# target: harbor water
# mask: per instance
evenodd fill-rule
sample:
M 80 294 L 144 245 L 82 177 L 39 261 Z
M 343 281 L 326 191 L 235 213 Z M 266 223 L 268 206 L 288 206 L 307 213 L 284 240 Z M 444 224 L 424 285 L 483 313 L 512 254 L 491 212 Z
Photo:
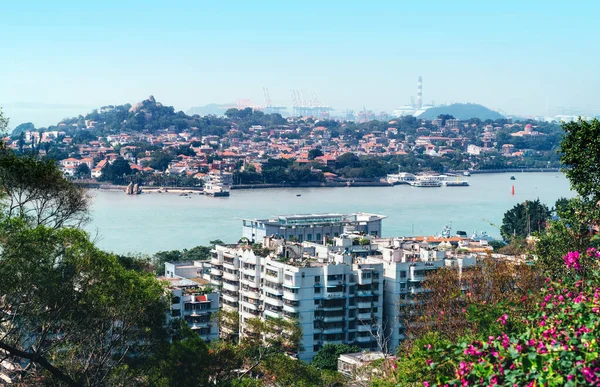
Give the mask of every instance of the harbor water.
M 451 224 L 453 234 L 459 229 L 468 233 L 484 231 L 497 238 L 504 213 L 521 201 L 539 199 L 551 208 L 559 197 L 573 197 L 568 181 L 562 173 L 500 173 L 474 175 L 468 178 L 470 187 L 419 188 L 403 185 L 391 187 L 291 188 L 231 191 L 231 197 L 211 197 L 195 194 L 188 196 L 165 193 L 157 193 L 129 196 L 122 192 L 94 190 L 90 191 L 93 201 L 91 213 L 93 220 L 85 227 L 101 248 L 118 253 L 152 253 L 163 250 L 190 248 L 217 239 L 230 243 L 236 242 L 241 236 L 241 218 L 266 218 L 273 215 L 286 214 L 371 212 L 388 216 L 383 222 L 383 236 L 438 235 L 446 224 Z

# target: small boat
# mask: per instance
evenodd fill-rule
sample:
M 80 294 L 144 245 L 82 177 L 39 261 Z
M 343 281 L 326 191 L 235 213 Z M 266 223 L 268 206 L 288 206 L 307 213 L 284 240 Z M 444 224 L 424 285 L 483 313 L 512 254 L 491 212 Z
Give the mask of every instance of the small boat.
M 414 187 L 440 187 L 442 186 L 442 182 L 435 180 L 420 180 L 412 182 L 409 184 Z
M 296 194 L 296 197 L 300 197 L 302 195 L 300 194 Z
M 514 176 L 512 176 L 511 175 L 510 180 L 516 180 Z
M 470 176 L 471 175 L 469 171 L 464 171 L 463 174 L 463 176 Z

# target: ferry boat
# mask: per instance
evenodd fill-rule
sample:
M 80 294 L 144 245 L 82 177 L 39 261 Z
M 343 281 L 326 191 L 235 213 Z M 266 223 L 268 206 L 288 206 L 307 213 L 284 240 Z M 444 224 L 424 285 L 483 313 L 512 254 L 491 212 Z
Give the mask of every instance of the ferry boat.
M 447 181 L 443 182 L 443 185 L 447 187 L 460 187 L 469 186 L 469 183 L 466 181 L 462 181 L 456 180 L 458 181 Z
M 414 187 L 441 187 L 443 183 L 437 180 L 418 180 L 416 181 L 410 182 L 410 185 Z

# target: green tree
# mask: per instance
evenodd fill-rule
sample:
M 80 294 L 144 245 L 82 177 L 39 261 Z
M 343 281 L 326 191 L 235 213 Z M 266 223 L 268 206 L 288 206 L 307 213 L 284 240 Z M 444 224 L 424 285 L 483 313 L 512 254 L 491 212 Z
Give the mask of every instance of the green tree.
M 356 345 L 338 344 L 327 343 L 319 350 L 313 359 L 312 365 L 317 368 L 330 370 L 335 371 L 337 370 L 337 365 L 339 356 L 343 354 L 360 352 L 363 350 Z
M 9 119 L 6 117 L 4 115 L 1 106 L 0 108 L 0 135 L 4 135 L 9 123 Z
M 26 384 L 77 385 L 130 384 L 142 376 L 132 374 L 131 363 L 143 361 L 165 338 L 164 324 L 167 307 L 164 297 L 164 288 L 151 273 L 128 270 L 122 266 L 116 256 L 103 252 L 95 247 L 85 232 L 65 225 L 71 224 L 87 214 L 85 193 L 71 187 L 54 164 L 25 157 L 14 157 L 3 153 L 2 162 L 3 204 L 0 216 L 0 325 L 0 348 L 10 367 L 9 376 Z M 21 190 L 32 201 L 15 204 L 15 189 Z M 80 195 L 79 199 L 71 198 L 80 206 L 62 205 L 65 195 Z M 40 171 L 48 173 L 49 178 L 44 179 Z
M 313 160 L 316 158 L 324 155 L 321 149 L 315 148 L 311 149 L 310 149 L 308 153 L 308 158 L 309 160 Z
M 86 163 L 82 163 L 77 166 L 77 167 L 75 171 L 75 175 L 77 178 L 86 179 L 91 177 L 91 171 L 89 167 Z
M 68 225 L 80 225 L 88 220 L 88 212 L 89 198 L 85 191 L 65 180 L 62 173 L 51 160 L 38 160 L 29 156 L 17 156 L 11 150 L 0 150 L 0 188 L 5 197 L 6 216 L 11 217 L 22 217 L 34 226 L 41 225 L 58 228 Z
M 517 238 L 525 238 L 533 232 L 537 232 L 542 231 L 546 223 L 550 217 L 550 210 L 538 199 L 533 201 L 527 201 L 518 204 L 504 214 L 503 223 L 501 227 L 501 232 L 504 239 L 508 241 Z
M 34 132 L 36 130 L 34 124 L 30 122 L 26 122 L 28 123 L 23 123 L 19 125 L 14 128 L 11 134 L 12 137 L 15 138 L 20 135 L 20 134 L 25 132 L 28 131 Z
M 565 172 L 567 177 L 570 181 L 572 187 L 579 195 L 584 203 L 589 207 L 590 215 L 597 219 L 600 218 L 598 214 L 600 210 L 597 204 L 600 200 L 600 157 L 600 121 L 597 119 L 590 121 L 580 120 L 579 121 L 562 124 L 565 132 L 564 138 L 560 144 L 561 157 L 561 161 L 566 167 Z

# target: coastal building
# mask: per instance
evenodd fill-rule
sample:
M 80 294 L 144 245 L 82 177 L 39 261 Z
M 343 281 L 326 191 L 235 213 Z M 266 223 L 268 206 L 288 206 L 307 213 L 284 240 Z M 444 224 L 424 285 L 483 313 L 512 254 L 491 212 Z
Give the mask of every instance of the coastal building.
M 297 322 L 302 330 L 301 349 L 296 355 L 301 360 L 310 361 L 325 343 L 340 343 L 355 344 L 366 350 L 381 350 L 381 344 L 378 340 L 383 312 L 383 265 L 379 263 L 353 263 L 351 254 L 332 254 L 327 258 L 320 258 L 305 254 L 302 246 L 296 244 L 290 245 L 282 238 L 266 238 L 262 247 L 270 251 L 267 257 L 256 254 L 251 247 L 242 245 L 218 246 L 212 251 L 211 260 L 217 267 L 211 276 L 211 283 L 222 288 L 223 310 L 239 312 L 239 332 L 240 338 L 253 333 L 248 327 L 248 320 L 256 318 L 265 319 L 285 319 Z M 298 254 L 288 254 L 293 250 Z M 221 327 L 228 332 L 229 327 Z
M 243 224 L 242 237 L 252 241 L 260 243 L 267 236 L 278 236 L 286 240 L 299 241 L 314 241 L 321 244 L 328 238 L 333 238 L 345 233 L 354 232 L 362 233 L 373 236 L 381 236 L 381 222 L 386 216 L 359 212 L 351 214 L 340 214 L 336 213 L 322 214 L 290 215 L 277 216 L 267 219 L 242 219 Z
M 219 327 L 212 315 L 219 310 L 220 304 L 220 296 L 219 292 L 212 289 L 207 280 L 194 276 L 187 278 L 170 273 L 170 276 L 161 277 L 160 279 L 168 282 L 168 289 L 171 299 L 169 312 L 167 314 L 167 322 L 172 324 L 175 320 L 181 320 L 186 321 L 187 325 L 203 339 L 208 342 L 219 339 Z M 184 265 L 177 265 L 177 262 L 169 262 L 164 265 L 170 268 Z
M 383 350 L 389 353 L 395 353 L 400 342 L 405 339 L 405 327 L 403 323 L 403 312 L 414 303 L 417 295 L 426 291 L 423 287 L 423 283 L 428 275 L 443 267 L 454 267 L 458 270 L 475 265 L 475 255 L 471 255 L 449 258 L 445 252 L 451 245 L 452 238 L 441 239 L 432 244 L 425 241 L 419 241 L 408 239 L 393 238 L 373 241 L 378 245 L 378 255 L 372 255 L 362 259 L 363 262 L 374 264 L 382 264 L 385 283 L 383 294 L 383 317 L 382 324 L 386 340 L 386 346 Z

